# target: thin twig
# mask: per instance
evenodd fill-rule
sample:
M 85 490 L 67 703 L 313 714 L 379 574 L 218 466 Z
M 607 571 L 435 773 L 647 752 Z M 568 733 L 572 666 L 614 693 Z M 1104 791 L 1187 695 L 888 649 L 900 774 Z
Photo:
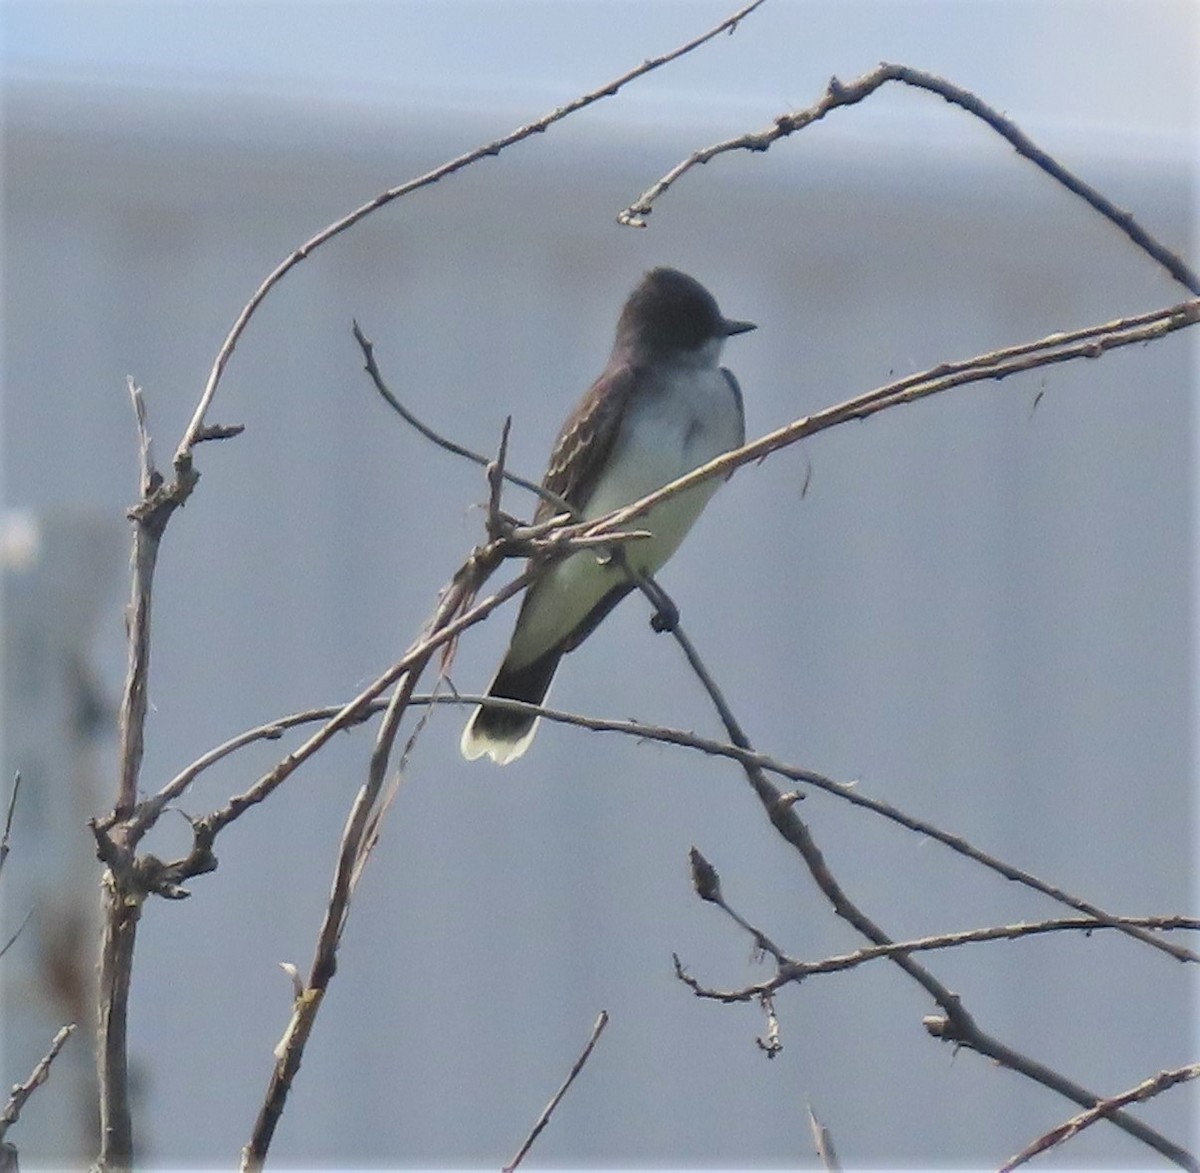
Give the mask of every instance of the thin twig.
M 907 952 L 895 952 L 889 959 L 925 990 L 943 1012 L 922 1021 L 931 1036 L 968 1048 L 1088 1109 L 1098 1101 L 1096 1094 L 1054 1069 L 1022 1053 L 981 1030 L 961 999 Z M 742 763 L 746 778 L 776 831 L 796 850 L 834 912 L 874 945 L 891 947 L 896 942 L 850 898 L 827 864 L 806 823 L 797 816 L 795 798 L 780 793 L 760 768 Z M 751 750 L 750 742 L 681 625 L 676 625 L 671 633 L 683 651 L 694 674 L 703 685 L 734 744 Z M 1196 1163 L 1191 1153 L 1129 1114 L 1115 1111 L 1107 1119 L 1181 1167 L 1193 1169 Z
M 13 1087 L 9 1098 L 4 1108 L 0 1113 L 0 1141 L 2 1143 L 9 1127 L 18 1121 L 21 1112 L 30 1097 L 38 1087 L 45 1083 L 49 1075 L 51 1066 L 76 1027 L 74 1023 L 64 1026 L 57 1032 L 48 1051 L 37 1064 L 26 1081 Z
M 807 1111 L 814 1148 L 826 1173 L 840 1173 L 841 1168 L 835 1149 L 832 1136 L 828 1128 L 816 1118 L 811 1105 L 807 1105 Z
M 506 472 L 508 447 L 512 423 L 512 416 L 505 417 L 501 433 L 501 439 L 496 457 L 485 465 L 485 469 L 489 490 L 486 529 L 490 539 L 496 540 L 505 536 L 507 527 L 501 511 L 502 492 Z
M 390 782 L 372 811 L 363 835 L 363 847 L 359 854 L 358 871 L 352 876 L 352 884 L 356 886 L 365 862 L 377 844 L 383 821 L 394 802 L 407 774 L 408 764 L 418 738 L 424 730 L 433 710 L 431 706 L 427 706 L 408 737 L 402 751 L 396 768 L 392 773 Z M 409 699 L 410 708 L 415 702 L 415 696 Z
M 619 223 L 634 227 L 643 227 L 655 201 L 685 173 L 723 153 L 736 150 L 765 151 L 776 141 L 821 120 L 832 110 L 857 104 L 891 80 L 934 93 L 985 122 L 1018 152 L 1102 215 L 1195 295 L 1200 296 L 1200 279 L 1177 255 L 1153 238 L 1129 212 L 1118 208 L 1093 187 L 1078 178 L 1040 148 L 1011 121 L 970 92 L 936 75 L 903 65 L 886 63 L 845 85 L 833 77 L 820 101 L 803 111 L 782 115 L 767 129 L 721 142 L 697 151 L 677 165 L 617 216 Z
M 376 698 L 408 671 L 471 625 L 479 622 L 527 585 L 527 575 L 521 575 L 416 642 L 407 653 L 341 708 L 315 710 L 247 731 L 192 764 L 137 811 L 129 823 L 131 835 L 144 833 L 167 804 L 177 798 L 202 769 L 246 744 L 275 736 L 277 728 L 307 723 L 310 719 L 325 721 L 321 728 L 242 793 L 234 796 L 222 807 L 193 821 L 194 843 L 189 856 L 160 867 L 154 878 L 176 883 L 216 867 L 210 852 L 217 834 L 247 811 L 267 799 L 278 787 L 340 731 L 370 718 Z M 456 577 L 457 587 L 446 593 L 461 601 L 465 600 L 464 585 L 473 591 L 495 568 L 502 554 L 494 546 L 477 549 Z M 93 828 L 101 838 L 104 824 L 96 823 Z
M 1034 1157 L 1070 1139 L 1089 1126 L 1111 1115 L 1114 1110 L 1136 1102 L 1143 1102 L 1180 1083 L 1200 1077 L 1200 1064 L 1192 1064 L 1181 1068 L 1165 1071 L 1118 1095 L 1099 1101 L 1091 1108 L 1073 1117 L 1041 1136 L 1001 1166 L 997 1173 L 1006 1173 L 1026 1163 Z
M 986 927 L 912 939 L 885 945 L 873 945 L 845 954 L 832 955 L 817 961 L 798 960 L 772 948 L 766 948 L 777 964 L 777 974 L 770 979 L 739 988 L 723 990 L 704 986 L 686 973 L 681 962 L 677 967 L 677 976 L 700 997 L 725 1003 L 748 1002 L 810 976 L 846 971 L 877 960 L 893 958 L 899 954 L 945 950 L 972 944 L 1067 932 L 1081 932 L 1088 936 L 1094 931 L 1134 926 L 1162 931 L 1200 931 L 1200 918 L 1177 916 L 1122 917 L 1111 923 L 1100 923 L 1090 918 L 1060 918 L 1038 922 Z M 721 906 L 759 946 L 763 933 L 721 902 Z
M 751 924 L 726 902 L 721 890 L 719 874 L 694 845 L 689 851 L 689 859 L 694 888 L 701 899 L 719 907 L 744 931 L 753 938 L 755 953 L 760 956 L 765 953 L 770 955 L 779 966 L 787 965 L 791 960 L 766 933 Z
M 366 778 L 353 803 L 341 840 L 330 897 L 319 932 L 309 975 L 302 993 L 295 999 L 291 1020 L 276 1051 L 276 1061 L 250 1140 L 243 1149 L 241 1166 L 244 1171 L 261 1170 L 288 1098 L 324 996 L 336 972 L 338 949 L 359 878 L 378 839 L 380 822 L 396 793 L 395 786 L 384 792 L 388 765 L 401 721 L 410 704 L 416 684 L 433 656 L 464 617 L 479 609 L 470 607 L 481 584 L 495 569 L 496 559 L 472 558 L 442 594 L 431 620 L 404 658 L 405 669 L 398 678 L 375 741 Z M 423 725 L 421 721 L 405 749 L 405 759 Z
M 0 835 L 0 870 L 2 870 L 10 851 L 10 835 L 15 812 L 15 808 L 21 784 L 21 775 L 18 770 L 14 776 L 13 785 L 9 801 L 2 835 Z
M 473 149 L 416 178 L 381 192 L 361 206 L 327 226 L 286 257 L 263 281 L 239 313 L 218 352 L 197 407 L 175 454 L 176 469 L 190 467 L 191 451 L 203 430 L 207 414 L 226 366 L 243 332 L 260 304 L 271 290 L 288 272 L 321 246 L 378 209 L 421 188 L 428 186 L 485 158 L 499 155 L 503 150 L 545 130 L 578 111 L 605 98 L 614 96 L 627 84 L 687 54 L 723 33 L 734 31 L 738 24 L 762 4 L 764 0 L 754 0 L 705 33 L 660 56 L 646 60 L 636 67 L 541 117 L 487 144 Z
M 1012 881 L 1086 914 L 1087 918 L 1061 927 L 1116 929 L 1182 961 L 1200 962 L 1200 953 L 1155 937 L 1143 930 L 1192 929 L 1197 922 L 1185 917 L 1120 917 L 987 853 L 960 836 L 913 816 L 882 800 L 870 797 L 857 785 L 840 782 L 765 754 L 699 735 L 691 731 L 622 719 L 609 719 L 480 695 L 457 693 L 453 696 L 413 695 L 411 705 L 491 706 L 535 715 L 549 721 L 597 732 L 605 732 L 692 749 L 708 755 L 727 758 L 828 793 L 935 841 Z M 243 747 L 261 740 L 275 740 L 290 728 L 332 720 L 352 707 L 354 702 L 304 710 L 249 729 L 203 755 L 173 779 L 151 802 L 164 804 L 177 798 L 204 769 Z M 385 707 L 386 702 L 376 699 L 357 710 L 355 721 L 366 721 Z
M 525 712 L 556 722 L 599 732 L 612 732 L 647 740 L 688 747 L 712 756 L 728 757 L 742 764 L 824 791 L 937 842 L 999 874 L 1007 880 L 1029 888 L 1094 919 L 1095 923 L 1114 928 L 1182 962 L 1200 962 L 1200 955 L 1186 947 L 1158 939 L 1096 905 L 980 849 L 961 836 L 946 831 L 935 824 L 913 816 L 886 801 L 869 796 L 858 786 L 840 782 L 811 770 L 791 765 L 764 753 L 670 727 L 650 725 L 635 721 L 600 718 L 495 698 L 461 695 L 458 700 L 469 705 L 479 704 Z M 441 698 L 438 703 L 449 703 L 452 698 Z
M 0 958 L 2 958 L 17 941 L 32 918 L 35 910 L 34 907 L 30 907 L 26 913 L 20 924 L 0 949 Z
M 548 1124 L 553 1113 L 586 1063 L 609 1020 L 608 1011 L 602 1011 L 596 1020 L 589 1038 L 583 1050 L 573 1065 L 565 1080 L 543 1110 L 530 1132 L 512 1159 L 503 1169 L 503 1173 L 514 1173 L 540 1134 Z
M 955 388 L 985 381 L 1000 381 L 1013 375 L 1063 362 L 1097 358 L 1111 350 L 1154 340 L 1200 323 L 1200 299 L 1192 299 L 1160 310 L 1066 334 L 1053 334 L 1034 343 L 1027 342 L 935 368 L 898 380 L 808 416 L 801 417 L 741 447 L 725 453 L 642 498 L 591 522 L 566 525 L 558 531 L 564 540 L 577 534 L 598 537 L 626 527 L 628 523 L 668 498 L 715 478 L 726 478 L 742 466 L 762 459 L 807 437 L 853 420 L 861 420 L 891 407 L 909 403 Z
M 421 420 L 391 391 L 383 377 L 374 355 L 374 346 L 355 320 L 352 326 L 354 336 L 364 356 L 364 368 L 378 393 L 404 421 L 436 446 L 485 469 L 491 463 L 488 457 L 438 432 Z M 531 492 L 555 506 L 560 512 L 571 515 L 575 512 L 563 499 L 537 483 L 503 467 L 501 474 L 506 481 Z

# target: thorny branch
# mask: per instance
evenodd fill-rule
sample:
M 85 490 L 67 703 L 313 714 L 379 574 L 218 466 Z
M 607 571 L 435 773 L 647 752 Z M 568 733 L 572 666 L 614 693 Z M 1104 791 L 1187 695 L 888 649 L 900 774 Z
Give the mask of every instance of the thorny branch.
M 726 477 L 745 464 L 758 461 L 813 434 L 853 420 L 862 420 L 888 408 L 916 401 L 953 388 L 990 380 L 1000 381 L 1015 374 L 1081 358 L 1094 359 L 1112 350 L 1153 340 L 1200 323 L 1200 297 L 1148 313 L 1070 332 L 1052 334 L 1042 339 L 986 353 L 975 358 L 947 364 L 896 381 L 780 427 L 754 441 L 714 459 L 643 498 L 594 521 L 563 526 L 561 534 L 602 538 L 612 530 L 624 529 L 628 523 L 668 498 L 713 478 Z

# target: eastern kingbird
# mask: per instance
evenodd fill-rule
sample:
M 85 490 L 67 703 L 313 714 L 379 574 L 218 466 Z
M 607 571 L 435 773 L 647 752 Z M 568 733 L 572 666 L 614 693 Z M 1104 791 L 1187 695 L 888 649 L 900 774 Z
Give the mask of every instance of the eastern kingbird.
M 725 319 L 712 295 L 693 278 L 670 268 L 657 268 L 647 273 L 623 306 L 608 364 L 561 429 L 542 483 L 590 521 L 641 498 L 745 441 L 741 390 L 733 375 L 718 363 L 727 337 L 754 329 L 754 323 Z M 562 655 L 575 649 L 635 585 L 619 559 L 583 549 L 550 567 L 527 591 L 505 658 L 486 695 L 538 704 L 544 699 Z M 717 487 L 715 478 L 663 502 L 630 523 L 653 535 L 627 544 L 623 555 L 640 573 L 653 574 L 671 557 Z M 461 752 L 469 761 L 486 755 L 502 766 L 521 756 L 533 741 L 538 718 L 510 710 L 478 706 L 461 735 Z M 543 499 L 534 521 L 554 516 L 555 507 Z

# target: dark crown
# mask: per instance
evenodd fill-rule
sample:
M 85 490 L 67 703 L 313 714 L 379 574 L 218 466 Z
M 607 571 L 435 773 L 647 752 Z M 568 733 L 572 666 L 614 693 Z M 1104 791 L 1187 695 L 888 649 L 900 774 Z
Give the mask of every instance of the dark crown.
M 659 350 L 682 348 L 695 349 L 712 339 L 726 336 L 726 323 L 713 296 L 698 281 L 679 271 L 668 268 L 655 268 L 647 273 L 626 301 L 617 328 L 617 344 Z

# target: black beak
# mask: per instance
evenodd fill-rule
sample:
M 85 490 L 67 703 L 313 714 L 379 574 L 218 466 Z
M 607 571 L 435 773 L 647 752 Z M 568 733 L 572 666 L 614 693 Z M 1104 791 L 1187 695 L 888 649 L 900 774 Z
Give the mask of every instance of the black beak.
M 757 327 L 755 323 L 747 321 L 725 319 L 723 324 L 725 336 L 730 336 L 755 330 Z

